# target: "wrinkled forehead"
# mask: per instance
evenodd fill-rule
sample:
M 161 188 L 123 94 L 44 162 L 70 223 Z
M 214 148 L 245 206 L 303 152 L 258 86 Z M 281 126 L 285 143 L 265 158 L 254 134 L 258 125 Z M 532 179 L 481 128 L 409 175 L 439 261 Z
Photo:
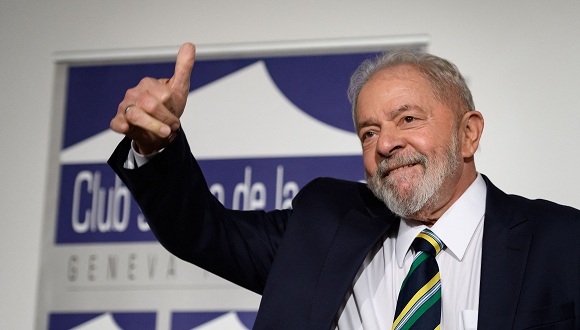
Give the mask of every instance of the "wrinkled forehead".
M 404 81 L 410 81 L 420 84 L 417 86 L 423 87 L 423 86 L 427 89 L 433 94 L 435 94 L 435 90 L 433 84 L 423 75 L 419 69 L 412 65 L 408 64 L 401 64 L 397 65 L 391 66 L 380 69 L 376 72 L 370 76 L 366 83 L 363 85 L 363 89 L 368 83 L 377 79 L 398 79 Z
M 358 101 L 355 107 L 360 108 L 362 99 L 374 94 L 382 94 L 394 96 L 397 95 L 407 95 L 414 94 L 426 96 L 442 104 L 436 96 L 431 82 L 422 75 L 418 70 L 411 66 L 407 65 L 398 65 L 398 66 L 383 68 L 372 74 L 362 87 L 359 93 Z
M 461 98 L 457 89 L 432 77 L 434 74 L 427 69 L 413 64 L 404 63 L 385 67 L 380 69 L 369 77 L 367 81 L 363 86 L 361 90 L 370 82 L 376 79 L 397 79 L 414 82 L 416 87 L 421 89 L 421 91 L 426 91 L 440 103 L 448 107 L 454 111 L 458 120 L 464 114 Z

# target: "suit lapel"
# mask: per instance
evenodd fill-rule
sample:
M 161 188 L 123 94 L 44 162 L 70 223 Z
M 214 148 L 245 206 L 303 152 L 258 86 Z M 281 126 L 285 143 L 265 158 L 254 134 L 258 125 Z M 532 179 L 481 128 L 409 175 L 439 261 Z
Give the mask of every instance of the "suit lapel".
M 355 210 L 347 214 L 336 231 L 331 248 L 325 261 L 324 266 L 317 284 L 311 311 L 312 329 L 327 329 L 335 319 L 337 313 L 362 263 L 372 247 L 378 242 L 397 219 L 383 206 L 368 210 L 370 214 L 363 214 Z
M 483 239 L 478 324 L 478 329 L 512 329 L 526 266 L 529 248 L 532 237 L 525 218 L 521 213 L 511 207 L 510 198 L 491 183 L 488 178 L 484 176 L 487 186 L 487 197 Z

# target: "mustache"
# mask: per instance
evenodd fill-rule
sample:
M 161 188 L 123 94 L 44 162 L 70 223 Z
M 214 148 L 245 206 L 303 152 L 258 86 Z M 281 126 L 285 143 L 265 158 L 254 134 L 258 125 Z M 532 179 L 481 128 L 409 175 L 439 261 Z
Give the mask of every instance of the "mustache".
M 380 178 L 385 177 L 393 170 L 401 167 L 418 164 L 422 165 L 426 168 L 428 164 L 428 160 L 426 156 L 422 154 L 416 152 L 412 154 L 402 155 L 398 155 L 392 156 L 388 158 L 383 158 L 379 163 L 375 175 Z

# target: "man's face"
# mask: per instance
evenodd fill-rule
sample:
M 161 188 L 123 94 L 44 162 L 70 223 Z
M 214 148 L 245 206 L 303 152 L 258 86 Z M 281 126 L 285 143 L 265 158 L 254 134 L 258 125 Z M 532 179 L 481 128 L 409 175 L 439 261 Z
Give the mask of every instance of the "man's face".
M 356 110 L 357 132 L 362 143 L 364 164 L 369 188 L 395 213 L 405 217 L 424 220 L 448 203 L 454 195 L 454 191 L 460 176 L 462 160 L 457 129 L 457 122 L 454 112 L 447 106 L 440 103 L 433 95 L 428 81 L 419 75 L 415 69 L 406 65 L 379 71 L 364 85 L 359 95 Z

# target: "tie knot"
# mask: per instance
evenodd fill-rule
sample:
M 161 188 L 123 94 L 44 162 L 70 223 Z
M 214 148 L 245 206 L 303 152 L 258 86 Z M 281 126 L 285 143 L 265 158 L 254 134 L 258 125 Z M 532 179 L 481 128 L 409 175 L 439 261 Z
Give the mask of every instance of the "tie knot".
M 419 233 L 413 242 L 412 246 L 416 252 L 421 251 L 425 252 L 429 254 L 434 257 L 445 247 L 444 243 L 429 229 L 425 229 Z

